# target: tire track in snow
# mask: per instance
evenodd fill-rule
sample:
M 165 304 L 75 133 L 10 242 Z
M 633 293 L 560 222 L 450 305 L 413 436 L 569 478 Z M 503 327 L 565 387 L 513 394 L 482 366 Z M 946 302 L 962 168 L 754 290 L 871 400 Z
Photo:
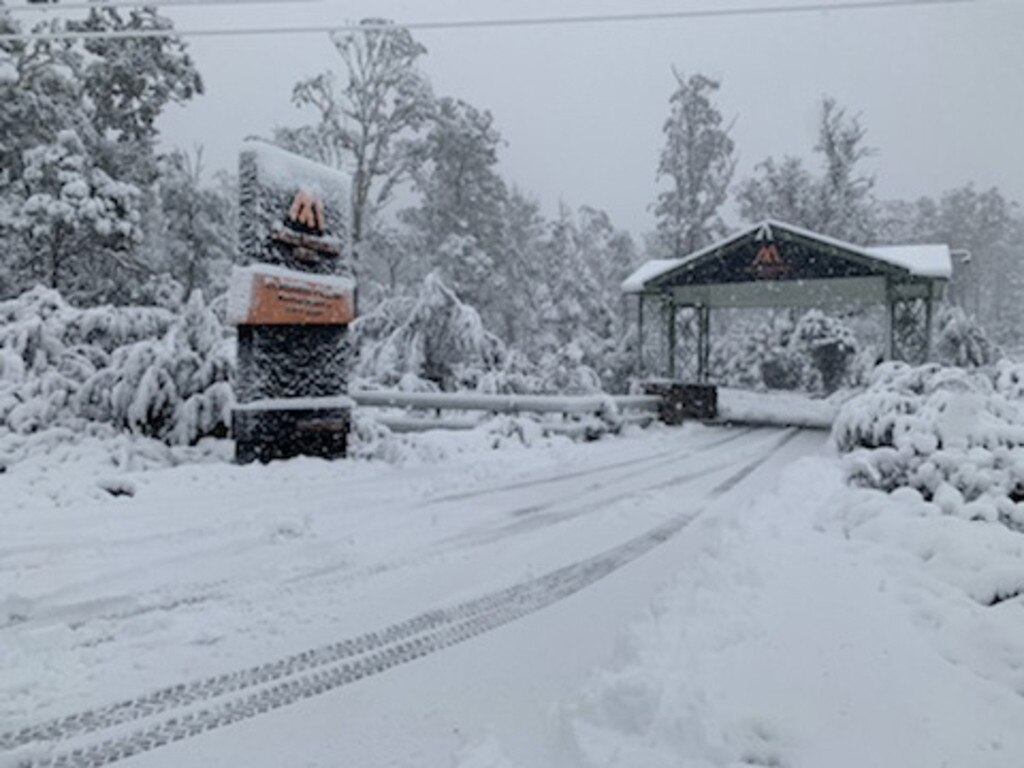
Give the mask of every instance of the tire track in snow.
M 433 498 L 423 502 L 424 507 L 446 501 L 458 501 L 536 486 L 554 484 L 564 480 L 601 473 L 620 468 L 639 465 L 638 474 L 660 468 L 761 431 L 757 428 L 742 428 L 733 433 L 700 446 L 664 451 L 638 458 L 606 464 L 599 467 L 474 491 Z M 454 548 L 486 544 L 517 532 L 504 530 L 508 523 L 499 523 L 502 536 L 488 537 L 493 528 L 486 528 L 474 534 L 468 531 L 441 540 L 442 549 L 373 564 L 344 574 L 339 581 L 343 583 L 413 565 L 421 565 L 449 552 Z M 580 492 L 574 489 L 570 495 L 560 495 L 553 499 L 511 510 L 504 513 L 513 518 L 531 517 L 564 503 L 578 500 Z M 347 561 L 335 564 L 322 565 L 286 578 L 283 583 L 292 584 L 333 576 L 348 566 Z M 635 474 L 593 484 L 584 490 L 588 493 L 620 483 L 625 479 L 633 479 Z M 647 485 L 644 489 L 630 491 L 626 496 L 654 487 Z M 599 505 L 591 505 L 588 509 L 596 509 Z M 622 494 L 614 499 L 620 500 Z
M 733 433 L 718 439 L 680 451 L 673 449 L 641 457 L 615 462 L 544 478 L 526 480 L 484 489 L 454 493 L 428 499 L 424 505 L 431 505 L 443 502 L 461 500 L 499 493 L 512 490 L 517 490 L 544 485 L 596 474 L 602 474 L 608 471 L 650 462 L 669 457 L 674 460 L 712 449 L 746 436 L 755 431 L 757 428 L 740 428 Z
M 283 707 L 337 688 L 454 645 L 538 611 L 586 588 L 674 537 L 701 513 L 708 502 L 732 489 L 797 436 L 799 430 L 789 430 L 764 453 L 728 477 L 708 494 L 702 507 L 675 518 L 602 553 L 555 570 L 544 575 L 447 608 L 432 610 L 387 628 L 232 673 L 167 687 L 136 698 L 84 711 L 0 735 L 0 754 L 39 742 L 54 747 L 73 738 L 210 701 L 231 694 L 240 694 L 197 711 L 188 712 L 86 747 L 44 755 L 26 753 L 18 768 L 80 768 L 104 765 Z M 672 480 L 658 484 L 666 488 Z

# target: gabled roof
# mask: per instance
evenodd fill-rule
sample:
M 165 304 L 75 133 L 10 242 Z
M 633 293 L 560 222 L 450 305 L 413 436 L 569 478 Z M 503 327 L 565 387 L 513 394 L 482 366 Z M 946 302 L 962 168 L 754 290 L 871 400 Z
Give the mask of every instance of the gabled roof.
M 885 275 L 900 279 L 947 280 L 952 276 L 952 261 L 949 247 L 943 244 L 899 246 L 860 246 L 769 218 L 683 258 L 654 260 L 644 263 L 621 284 L 625 293 L 639 293 L 673 284 L 708 284 L 740 281 L 733 275 L 722 278 L 725 257 L 743 248 L 745 241 L 755 244 L 790 242 L 815 251 L 812 260 L 819 272 L 824 268 L 838 273 L 829 277 Z M 769 276 L 772 280 L 805 279 L 802 275 L 788 276 L 780 273 Z M 765 276 L 752 276 L 744 279 L 755 281 Z M 831 261 L 818 263 L 818 258 Z

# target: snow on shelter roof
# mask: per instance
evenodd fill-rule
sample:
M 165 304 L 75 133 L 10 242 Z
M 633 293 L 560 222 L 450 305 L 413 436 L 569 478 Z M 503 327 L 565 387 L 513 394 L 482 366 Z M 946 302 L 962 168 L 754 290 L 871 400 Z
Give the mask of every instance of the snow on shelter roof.
M 950 248 L 947 244 L 922 244 L 920 245 L 883 246 L 873 246 L 865 249 L 869 252 L 882 260 L 908 269 L 912 274 L 923 277 L 942 279 L 950 279 L 952 272 L 952 260 Z
M 948 280 L 952 274 L 952 260 L 949 246 L 944 244 L 885 246 L 860 246 L 775 220 L 765 220 L 684 257 L 673 259 L 658 259 L 645 262 L 623 281 L 621 288 L 624 293 L 642 293 L 651 282 L 672 272 L 681 267 L 693 264 L 749 236 L 778 229 L 800 237 L 842 250 L 888 267 L 895 267 L 911 276 L 929 279 Z

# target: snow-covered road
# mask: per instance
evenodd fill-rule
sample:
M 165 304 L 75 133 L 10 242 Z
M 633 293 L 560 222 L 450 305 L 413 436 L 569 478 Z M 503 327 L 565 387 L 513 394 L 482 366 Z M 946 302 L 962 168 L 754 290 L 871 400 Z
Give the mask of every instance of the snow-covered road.
M 129 758 L 131 764 L 447 765 L 465 742 L 496 732 L 529 762 L 531 744 L 549 721 L 549 704 L 612 654 L 615 635 L 684 564 L 673 544 L 694 516 L 749 503 L 793 458 L 822 451 L 825 435 L 784 430 L 690 427 L 654 430 L 585 446 L 561 441 L 531 449 L 471 452 L 413 466 L 303 460 L 264 467 L 194 466 L 138 475 L 132 480 L 134 495 L 63 506 L 59 494 L 24 493 L 4 519 L 6 535 L 0 554 L 0 747 L 10 758 L 43 764 L 91 765 Z

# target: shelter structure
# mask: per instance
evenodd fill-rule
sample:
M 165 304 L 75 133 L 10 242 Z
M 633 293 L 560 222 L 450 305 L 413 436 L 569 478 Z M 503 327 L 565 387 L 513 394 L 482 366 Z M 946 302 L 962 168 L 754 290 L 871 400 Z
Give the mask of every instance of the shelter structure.
M 812 308 L 839 310 L 873 305 L 886 307 L 886 356 L 917 364 L 931 358 L 934 314 L 952 272 L 951 248 L 943 244 L 863 247 L 775 220 L 766 220 L 682 258 L 647 261 L 622 283 L 623 292 L 636 296 L 640 339 L 639 372 L 706 383 L 709 374 L 711 310 L 719 308 Z M 652 325 L 666 341 L 662 358 L 650 362 L 643 350 Z

